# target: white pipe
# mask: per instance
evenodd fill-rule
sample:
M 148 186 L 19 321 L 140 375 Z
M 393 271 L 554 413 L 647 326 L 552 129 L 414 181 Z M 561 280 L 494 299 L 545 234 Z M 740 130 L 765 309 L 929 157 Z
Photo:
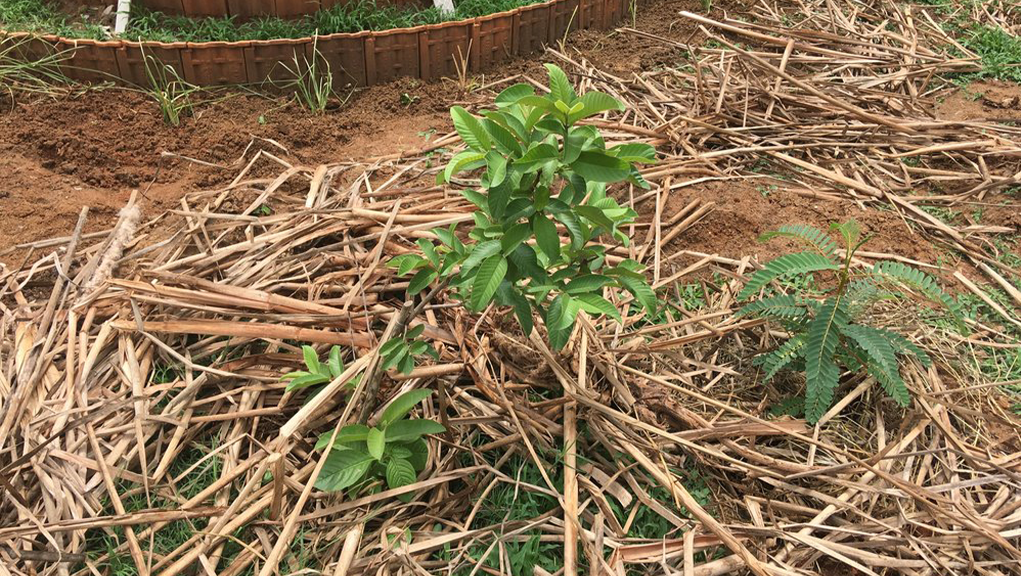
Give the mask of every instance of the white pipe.
M 434 6 L 444 13 L 451 14 L 454 12 L 454 6 L 452 0 L 433 0 Z
M 121 34 L 126 30 L 129 20 L 131 0 L 117 0 L 117 11 L 115 21 L 114 34 L 119 35 Z

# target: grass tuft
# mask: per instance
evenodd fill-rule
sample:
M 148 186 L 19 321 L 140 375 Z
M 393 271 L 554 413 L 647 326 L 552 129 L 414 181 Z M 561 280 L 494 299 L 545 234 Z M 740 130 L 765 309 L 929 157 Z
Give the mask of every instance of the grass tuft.
M 7 37 L 0 39 L 0 91 L 9 97 L 12 107 L 18 94 L 51 95 L 55 93 L 55 87 L 68 84 L 70 80 L 63 75 L 59 68 L 60 63 L 67 57 L 67 53 L 53 52 L 40 57 L 31 55 L 32 44 L 36 41 L 31 38 L 18 39 Z
M 144 90 L 149 97 L 157 102 L 164 121 L 171 126 L 179 126 L 182 116 L 190 113 L 193 105 L 191 98 L 200 88 L 185 81 L 173 67 L 162 62 L 147 54 L 143 54 L 148 85 Z
M 965 30 L 960 40 L 962 45 L 978 54 L 981 58 L 982 70 L 973 77 L 985 78 L 989 77 L 1017 82 L 1021 82 L 1021 37 L 1013 35 L 1001 28 L 976 24 Z
M 293 58 L 293 68 L 285 64 L 282 66 L 295 78 L 289 85 L 294 90 L 296 101 L 314 114 L 323 114 L 336 95 L 333 85 L 334 81 L 330 65 L 318 50 L 318 39 L 313 41 L 313 54 L 311 58 L 300 56 L 296 53 Z

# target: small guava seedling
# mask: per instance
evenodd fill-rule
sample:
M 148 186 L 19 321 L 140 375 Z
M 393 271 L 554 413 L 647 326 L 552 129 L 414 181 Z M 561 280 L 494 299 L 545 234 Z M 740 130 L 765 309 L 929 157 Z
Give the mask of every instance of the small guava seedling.
M 302 348 L 303 357 L 307 370 L 292 372 L 284 375 L 282 379 L 289 380 L 286 390 L 291 391 L 327 383 L 339 377 L 345 370 L 341 347 L 334 345 L 331 349 L 326 363 L 321 363 L 314 348 L 305 344 Z M 361 375 L 357 375 L 346 385 L 350 388 L 356 387 Z
M 407 331 L 404 335 L 395 337 L 387 341 L 380 349 L 380 354 L 383 359 L 382 370 L 387 370 L 395 366 L 401 374 L 409 374 L 413 371 L 415 364 L 415 358 L 424 355 L 430 355 L 434 360 L 439 360 L 439 353 L 424 340 L 418 338 L 424 331 L 426 325 L 420 324 Z
M 326 491 L 341 491 L 356 485 L 368 478 L 383 478 L 389 488 L 394 489 L 414 483 L 418 472 L 424 469 L 428 456 L 428 446 L 423 436 L 429 434 L 445 433 L 445 426 L 429 419 L 406 419 L 407 414 L 417 405 L 433 393 L 429 390 L 412 390 L 397 397 L 383 412 L 377 425 L 372 427 L 361 424 L 354 424 L 343 427 L 334 435 L 332 430 L 321 435 L 315 446 L 316 450 L 325 450 L 333 437 L 332 447 L 315 485 L 318 489 Z M 411 494 L 406 494 L 403 499 L 410 499 Z

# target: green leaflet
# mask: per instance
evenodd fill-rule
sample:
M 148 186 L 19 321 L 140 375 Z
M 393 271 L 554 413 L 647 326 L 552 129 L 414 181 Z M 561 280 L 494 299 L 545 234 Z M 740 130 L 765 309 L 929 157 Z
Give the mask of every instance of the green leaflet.
M 450 109 L 452 119 L 456 130 L 461 138 L 469 147 L 477 152 L 485 153 L 490 149 L 491 143 L 489 135 L 483 127 L 479 120 L 469 113 L 463 108 L 459 106 L 455 106 Z
M 623 104 L 611 96 L 600 92 L 593 91 L 582 95 L 578 100 L 583 105 L 581 109 L 568 115 L 568 121 L 572 124 L 580 120 L 606 111 L 617 110 L 624 110 Z
M 841 328 L 841 332 L 856 344 L 866 355 L 864 362 L 866 370 L 876 378 L 890 396 L 903 406 L 907 406 L 910 401 L 910 396 L 906 386 L 900 376 L 898 363 L 895 350 L 893 345 L 884 333 L 872 327 L 858 324 L 849 324 Z
M 370 454 L 356 450 L 331 450 L 315 483 L 315 488 L 326 491 L 339 491 L 350 487 L 362 480 L 374 460 Z
M 515 103 L 522 98 L 526 96 L 535 96 L 535 89 L 531 84 L 523 83 L 517 83 L 505 89 L 494 99 L 497 106 L 502 107 L 508 106 Z
M 464 151 L 455 156 L 446 167 L 443 173 L 443 180 L 449 182 L 452 176 L 456 173 L 474 166 L 485 158 L 484 154 L 473 151 Z
M 462 262 L 461 267 L 462 271 L 468 271 L 473 269 L 480 264 L 486 259 L 501 252 L 502 244 L 500 240 L 489 240 L 475 245 L 472 250 L 469 256 Z
M 339 430 L 334 441 L 334 446 L 338 445 L 361 442 L 366 440 L 370 429 L 366 426 L 361 424 L 354 424 L 343 427 Z M 321 433 L 315 446 L 315 450 L 323 450 L 329 443 L 329 439 L 333 434 L 332 430 Z
M 446 431 L 445 427 L 437 422 L 426 419 L 414 419 L 410 420 L 399 420 L 386 427 L 385 434 L 386 443 L 395 442 L 410 442 L 429 434 L 439 434 Z
M 304 361 L 310 373 L 322 373 L 322 369 L 319 361 L 317 352 L 311 346 L 305 345 L 302 348 Z
M 393 489 L 412 484 L 415 482 L 416 478 L 415 468 L 408 459 L 398 458 L 392 458 L 387 462 L 386 469 L 386 481 L 389 488 Z
M 797 319 L 805 317 L 807 313 L 805 305 L 792 295 L 778 295 L 755 300 L 745 305 L 736 312 L 737 316 L 752 314 L 759 316 L 783 319 Z
M 805 334 L 799 334 L 789 339 L 774 351 L 761 355 L 758 359 L 760 364 L 765 368 L 765 372 L 763 376 L 763 381 L 768 382 L 781 370 L 790 365 L 793 361 L 802 356 L 805 343 Z
M 655 314 L 658 308 L 658 302 L 655 293 L 644 279 L 640 280 L 627 276 L 618 276 L 618 281 L 627 291 L 631 293 L 634 297 L 650 315 Z
M 570 281 L 564 289 L 565 293 L 572 295 L 576 295 L 591 292 L 599 291 L 605 286 L 613 281 L 610 277 L 596 274 L 587 274 L 575 278 Z
M 385 446 L 385 434 L 383 431 L 376 428 L 369 429 L 366 440 L 367 448 L 369 453 L 374 459 L 379 460 L 382 458 Z
M 760 242 L 765 242 L 773 238 L 782 237 L 796 240 L 816 249 L 820 254 L 828 258 L 832 257 L 837 248 L 837 244 L 824 232 L 812 226 L 811 225 L 786 225 L 780 226 L 777 230 L 767 232 L 761 235 L 759 239 Z
M 935 279 L 921 271 L 896 261 L 886 261 L 875 264 L 871 274 L 879 280 L 892 281 L 915 289 L 928 299 L 940 303 L 948 309 L 962 333 L 967 333 L 967 327 L 964 323 L 959 306 L 956 301 L 942 290 Z
M 649 163 L 654 163 L 656 159 L 656 151 L 652 146 L 642 143 L 628 143 L 615 146 L 607 151 L 617 158 L 628 162 Z
M 547 257 L 551 261 L 556 261 L 560 255 L 560 239 L 555 224 L 542 213 L 537 213 L 534 217 L 533 229 L 536 240 L 536 244 L 539 248 Z
M 809 323 L 805 351 L 806 379 L 806 418 L 813 423 L 819 420 L 832 403 L 834 391 L 838 383 L 840 372 L 835 356 L 842 328 L 846 326 L 849 320 L 841 296 L 836 296 L 826 300 L 821 307 L 817 316 Z
M 895 332 L 876 328 L 886 336 L 897 349 L 898 353 L 907 353 L 915 357 L 923 366 L 927 368 L 933 364 L 926 352 L 906 338 Z
M 570 106 L 574 103 L 576 96 L 572 86 L 566 74 L 557 66 L 553 64 L 544 64 L 547 69 L 549 78 L 551 91 L 550 95 L 553 100 L 559 100 Z
M 384 428 L 402 418 L 411 411 L 414 407 L 432 394 L 432 390 L 416 389 L 407 392 L 398 397 L 391 402 L 384 411 L 380 419 L 380 426 Z
M 791 274 L 802 274 L 815 271 L 828 270 L 837 270 L 839 266 L 826 257 L 814 252 L 800 252 L 781 256 L 771 261 L 761 270 L 755 272 L 738 297 L 740 301 L 748 298 L 756 293 L 769 282 L 781 276 Z
M 470 299 L 470 307 L 474 310 L 479 311 L 486 307 L 492 300 L 507 271 L 507 261 L 501 255 L 494 255 L 486 260 L 480 265 L 472 287 Z
M 622 318 L 619 312 L 613 304 L 598 294 L 590 293 L 586 294 L 580 294 L 574 298 L 579 302 L 582 309 L 591 314 L 598 314 L 607 315 L 613 318 L 618 322 L 622 322 Z
M 615 182 L 626 179 L 630 173 L 630 165 L 623 160 L 600 152 L 592 151 L 582 151 L 571 165 L 572 170 L 586 179 L 593 182 Z

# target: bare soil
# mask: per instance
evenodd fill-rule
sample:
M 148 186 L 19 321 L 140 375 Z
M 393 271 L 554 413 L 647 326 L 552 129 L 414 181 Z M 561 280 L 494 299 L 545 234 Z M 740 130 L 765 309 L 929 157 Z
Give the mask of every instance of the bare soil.
M 992 80 L 975 82 L 955 92 L 937 105 L 937 117 L 943 120 L 964 121 L 1008 122 L 1021 121 L 1021 86 L 1005 81 Z

